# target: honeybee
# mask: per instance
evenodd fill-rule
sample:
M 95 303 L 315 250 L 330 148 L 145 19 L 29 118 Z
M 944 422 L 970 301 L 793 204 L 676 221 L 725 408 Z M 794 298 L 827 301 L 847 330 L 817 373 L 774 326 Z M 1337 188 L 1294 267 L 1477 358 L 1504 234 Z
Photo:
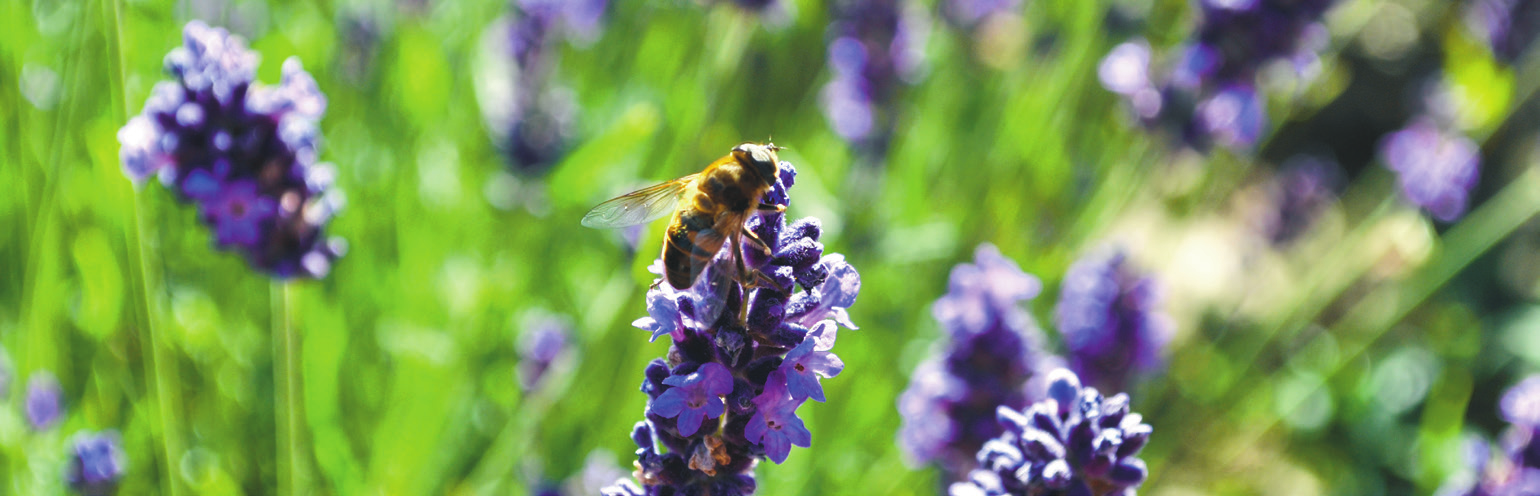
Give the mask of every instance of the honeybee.
M 729 154 L 711 163 L 701 172 L 638 190 L 601 203 L 586 214 L 580 222 L 585 226 L 595 228 L 618 228 L 645 223 L 672 212 L 662 251 L 665 278 L 673 288 L 682 289 L 691 287 L 726 242 L 730 245 L 740 281 L 750 285 L 763 278 L 763 274 L 750 274 L 744 267 L 739 243 L 746 243 L 768 255 L 770 251 L 767 244 L 744 226 L 750 216 L 762 211 L 784 211 L 785 205 L 763 204 L 763 197 L 775 183 L 780 172 L 777 151 L 784 149 L 771 143 L 762 144 L 746 142 L 734 147 Z

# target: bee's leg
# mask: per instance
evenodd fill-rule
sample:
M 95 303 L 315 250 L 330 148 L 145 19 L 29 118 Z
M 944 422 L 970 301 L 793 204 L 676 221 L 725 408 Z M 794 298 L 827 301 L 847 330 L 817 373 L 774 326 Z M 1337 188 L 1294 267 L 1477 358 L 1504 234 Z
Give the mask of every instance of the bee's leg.
M 773 253 L 766 243 L 761 239 L 752 230 L 744 228 L 742 232 L 745 238 L 765 256 L 768 257 L 774 254 Z
M 786 211 L 786 205 L 776 205 L 772 204 L 760 203 L 757 208 L 757 210 L 762 211 L 771 211 L 779 213 Z

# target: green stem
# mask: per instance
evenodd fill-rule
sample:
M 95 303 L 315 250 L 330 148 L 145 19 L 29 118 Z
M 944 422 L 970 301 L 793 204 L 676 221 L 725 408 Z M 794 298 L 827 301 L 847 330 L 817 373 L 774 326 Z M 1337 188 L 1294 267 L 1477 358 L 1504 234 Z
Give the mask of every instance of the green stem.
M 273 281 L 273 393 L 276 398 L 273 403 L 274 411 L 273 415 L 277 430 L 277 482 L 280 494 L 299 494 L 303 484 L 303 445 L 300 439 L 300 415 L 299 411 L 300 389 L 299 356 L 299 338 L 290 319 L 292 308 L 288 283 Z
M 157 271 L 151 269 L 156 247 L 146 234 L 149 230 L 146 212 L 150 207 L 148 198 L 143 191 L 135 191 L 128 202 L 135 221 L 130 227 L 133 232 L 129 249 L 134 252 L 138 264 L 132 267 L 141 286 L 142 327 L 148 337 L 142 345 L 146 367 L 152 371 L 154 384 L 153 388 L 162 439 L 164 485 L 168 494 L 176 496 L 181 494 L 181 486 L 176 470 L 185 449 L 179 417 L 181 403 L 178 372 L 174 362 L 174 352 L 164 335 L 157 306 L 163 287 Z M 126 94 L 126 62 L 123 51 L 124 37 L 122 6 L 120 0 L 109 2 L 113 14 L 115 42 L 113 46 L 118 67 L 116 96 L 119 100 L 118 108 L 123 110 L 119 120 L 125 123 L 132 112 Z
M 276 281 L 272 285 L 271 297 L 274 352 L 275 423 L 279 434 L 277 457 L 279 494 L 301 494 L 308 478 L 306 456 L 301 430 L 304 425 L 300 404 L 302 396 L 302 377 L 299 367 L 300 345 L 298 335 L 292 323 L 292 290 L 288 284 Z

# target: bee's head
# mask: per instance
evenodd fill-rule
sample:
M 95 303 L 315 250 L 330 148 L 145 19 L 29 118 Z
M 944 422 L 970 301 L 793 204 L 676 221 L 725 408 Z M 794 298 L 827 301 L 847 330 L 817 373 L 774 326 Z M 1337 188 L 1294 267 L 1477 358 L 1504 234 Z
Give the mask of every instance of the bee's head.
M 747 142 L 733 147 L 732 154 L 740 163 L 754 171 L 768 184 L 774 184 L 779 174 L 779 159 L 776 152 L 784 148 L 771 143 L 763 144 Z

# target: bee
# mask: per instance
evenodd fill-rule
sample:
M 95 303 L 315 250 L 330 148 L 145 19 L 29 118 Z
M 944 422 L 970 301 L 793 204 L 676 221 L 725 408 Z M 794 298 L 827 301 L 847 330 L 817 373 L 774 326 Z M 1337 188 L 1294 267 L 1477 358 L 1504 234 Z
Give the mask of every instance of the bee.
M 746 142 L 733 147 L 729 154 L 709 164 L 702 172 L 648 187 L 608 200 L 596 206 L 582 218 L 582 225 L 594 228 L 615 228 L 642 224 L 672 213 L 662 250 L 662 258 L 667 282 L 676 289 L 690 288 L 725 243 L 730 245 L 740 281 L 750 286 L 768 277 L 756 271 L 751 275 L 744 267 L 740 243 L 752 245 L 766 255 L 770 253 L 768 245 L 744 225 L 751 216 L 763 211 L 784 212 L 785 205 L 763 204 L 763 197 L 775 183 L 780 173 L 778 151 L 785 148 L 770 143 L 762 144 Z

